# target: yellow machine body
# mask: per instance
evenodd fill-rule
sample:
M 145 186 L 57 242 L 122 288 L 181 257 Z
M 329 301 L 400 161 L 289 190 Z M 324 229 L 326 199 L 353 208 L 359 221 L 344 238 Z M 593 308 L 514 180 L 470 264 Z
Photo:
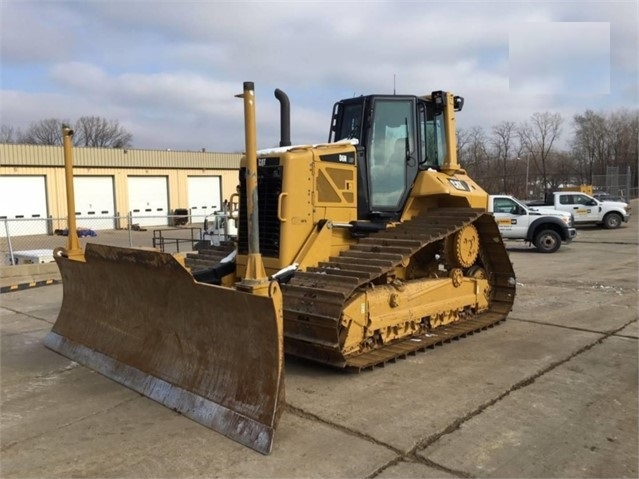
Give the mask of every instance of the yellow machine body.
M 402 167 L 385 156 L 383 165 L 373 163 L 357 142 L 346 140 L 327 144 L 291 146 L 258 152 L 260 191 L 265 194 L 260 197 L 260 237 L 267 275 L 274 275 L 292 265 L 296 268 L 295 275 L 283 284 L 285 349 L 287 353 L 339 367 L 361 369 L 375 366 L 437 343 L 487 327 L 504 319 L 512 307 L 515 291 L 514 273 L 497 227 L 491 215 L 485 213 L 488 195 L 457 163 L 454 133 L 455 96 L 444 92 L 440 139 L 446 153 L 436 167 L 420 167 L 405 183 L 405 197 L 394 210 L 369 213 L 368 218 L 362 219 L 362 180 L 380 185 Z M 235 274 L 240 278 L 245 274 L 247 257 L 243 250 L 241 225 Z M 385 189 L 383 194 L 401 198 L 399 193 Z M 363 147 L 373 152 L 375 146 L 369 143 Z M 401 125 L 386 130 L 402 130 Z
M 335 256 L 357 242 L 350 234 L 348 228 L 333 227 L 334 224 L 343 225 L 357 220 L 357 165 L 322 162 L 322 156 L 354 154 L 355 148 L 352 144 L 333 144 L 311 146 L 296 146 L 282 153 L 264 153 L 258 157 L 264 164 L 270 159 L 276 160 L 285 172 L 276 204 L 278 225 L 272 227 L 278 229 L 279 249 L 277 255 L 262 258 L 267 274 L 270 275 L 296 262 L 301 270 L 314 266 L 331 256 Z M 461 169 L 451 176 L 434 170 L 419 172 L 402 215 L 403 222 L 423 212 L 444 207 L 449 207 L 485 209 L 487 202 L 487 193 L 480 187 Z M 449 179 L 463 181 L 470 186 L 470 191 L 457 192 L 449 183 Z M 240 255 L 237 260 L 237 276 L 241 278 L 245 273 L 246 256 Z M 317 227 L 326 222 L 323 228 Z
M 284 352 L 340 368 L 366 369 L 492 326 L 505 319 L 513 304 L 516 283 L 513 270 L 493 217 L 485 212 L 488 196 L 457 163 L 454 118 L 464 100 L 442 91 L 423 97 L 380 95 L 343 100 L 335 105 L 328 144 L 291 146 L 284 134 L 279 148 L 257 151 L 253 84 L 244 83 L 246 156 L 241 164 L 237 240 L 187 253 L 183 264 L 171 255 L 150 251 L 90 244 L 81 253 L 70 229 L 68 250 L 57 250 L 55 256 L 63 278 L 64 297 L 60 314 L 45 342 L 47 346 L 261 453 L 271 452 L 274 432 L 284 406 Z M 289 102 L 281 90 L 275 91 L 283 107 Z M 70 186 L 69 211 L 74 211 Z M 283 112 L 283 131 L 289 125 Z

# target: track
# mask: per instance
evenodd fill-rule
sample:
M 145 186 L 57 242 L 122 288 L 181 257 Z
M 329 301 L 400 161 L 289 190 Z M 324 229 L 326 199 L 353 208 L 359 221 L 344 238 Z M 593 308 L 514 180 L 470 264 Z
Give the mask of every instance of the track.
M 287 353 L 338 367 L 359 370 L 371 368 L 488 328 L 505 319 L 511 309 L 515 296 L 514 272 L 493 217 L 480 210 L 459 208 L 443 208 L 427 212 L 396 227 L 363 238 L 339 255 L 295 275 L 282 289 L 284 297 L 285 345 Z M 481 248 L 480 257 L 491 287 L 492 300 L 488 310 L 470 318 L 444 326 L 353 356 L 343 356 L 340 344 L 340 323 L 342 314 L 352 295 L 409 261 L 415 254 L 453 234 L 472 222 L 478 230 Z

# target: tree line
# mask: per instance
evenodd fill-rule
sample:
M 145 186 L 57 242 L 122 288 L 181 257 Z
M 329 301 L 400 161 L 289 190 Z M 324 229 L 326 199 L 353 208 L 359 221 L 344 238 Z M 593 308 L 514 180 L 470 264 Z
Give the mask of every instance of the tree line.
M 521 198 L 542 197 L 545 191 L 556 189 L 561 185 L 593 184 L 595 175 L 605 175 L 608 167 L 618 167 L 621 174 L 630 169 L 632 187 L 636 189 L 638 184 L 639 140 L 639 110 L 621 110 L 605 113 L 588 110 L 582 113 L 572 117 L 573 135 L 559 146 L 566 123 L 560 113 L 538 112 L 522 123 L 503 121 L 486 131 L 482 126 L 457 131 L 459 162 L 474 180 L 490 193 L 507 193 Z M 75 121 L 73 138 L 75 146 L 118 148 L 130 148 L 133 136 L 116 121 L 94 116 L 84 116 Z M 0 128 L 0 143 L 62 145 L 62 125 L 70 123 L 52 118 L 32 123 L 24 132 L 2 124 Z
M 588 109 L 583 113 L 574 115 L 572 119 L 573 134 L 559 147 L 566 122 L 560 114 L 547 112 L 533 114 L 529 120 L 518 124 L 505 120 L 487 131 L 481 127 L 458 130 L 458 153 L 459 161 L 473 179 L 491 194 L 506 193 L 522 198 L 542 197 L 546 191 L 555 190 L 563 185 L 595 184 L 595 176 L 606 174 L 608 167 L 617 167 L 620 174 L 630 171 L 632 186 L 637 194 L 639 151 L 639 110 L 621 110 L 608 113 L 598 113 Z
M 75 146 L 110 148 L 127 148 L 131 147 L 133 135 L 121 126 L 117 120 L 110 120 L 96 116 L 82 116 L 72 125 L 74 131 L 73 142 Z M 63 125 L 71 126 L 71 122 L 53 118 L 33 122 L 24 131 L 7 125 L 0 126 L 0 143 L 32 144 L 37 145 L 62 145 L 63 141 L 62 130 Z

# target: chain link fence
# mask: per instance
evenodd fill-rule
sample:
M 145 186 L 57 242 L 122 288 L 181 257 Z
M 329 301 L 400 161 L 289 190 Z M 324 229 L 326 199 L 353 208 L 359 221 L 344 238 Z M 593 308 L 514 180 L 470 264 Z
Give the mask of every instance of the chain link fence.
M 612 196 L 619 197 L 629 200 L 633 198 L 637 198 L 639 194 L 637 186 L 632 184 L 632 177 L 630 169 L 622 170 L 618 167 L 607 167 L 605 175 L 593 175 L 592 184 L 594 191 L 602 193 L 606 193 Z
M 220 212 L 210 215 L 190 215 L 186 214 L 157 216 L 122 216 L 76 217 L 76 229 L 83 249 L 88 242 L 113 246 L 153 248 L 168 253 L 193 251 L 198 242 L 205 241 L 215 244 L 226 238 L 229 230 L 224 228 L 226 219 Z M 10 265 L 53 262 L 53 249 L 60 247 L 67 248 L 68 234 L 67 218 L 0 218 L 0 261 L 5 265 Z

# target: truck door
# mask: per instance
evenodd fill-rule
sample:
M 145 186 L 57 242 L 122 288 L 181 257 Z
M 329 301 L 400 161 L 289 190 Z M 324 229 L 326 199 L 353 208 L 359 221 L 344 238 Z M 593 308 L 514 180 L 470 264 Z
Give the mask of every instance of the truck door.
M 575 223 L 594 222 L 599 220 L 599 205 L 594 199 L 584 194 L 572 194 L 570 195 L 560 195 L 559 202 L 561 206 L 561 210 L 569 212 L 573 214 Z
M 493 198 L 493 213 L 503 238 L 525 238 L 528 229 L 529 217 L 526 210 L 513 200 L 509 198 Z

